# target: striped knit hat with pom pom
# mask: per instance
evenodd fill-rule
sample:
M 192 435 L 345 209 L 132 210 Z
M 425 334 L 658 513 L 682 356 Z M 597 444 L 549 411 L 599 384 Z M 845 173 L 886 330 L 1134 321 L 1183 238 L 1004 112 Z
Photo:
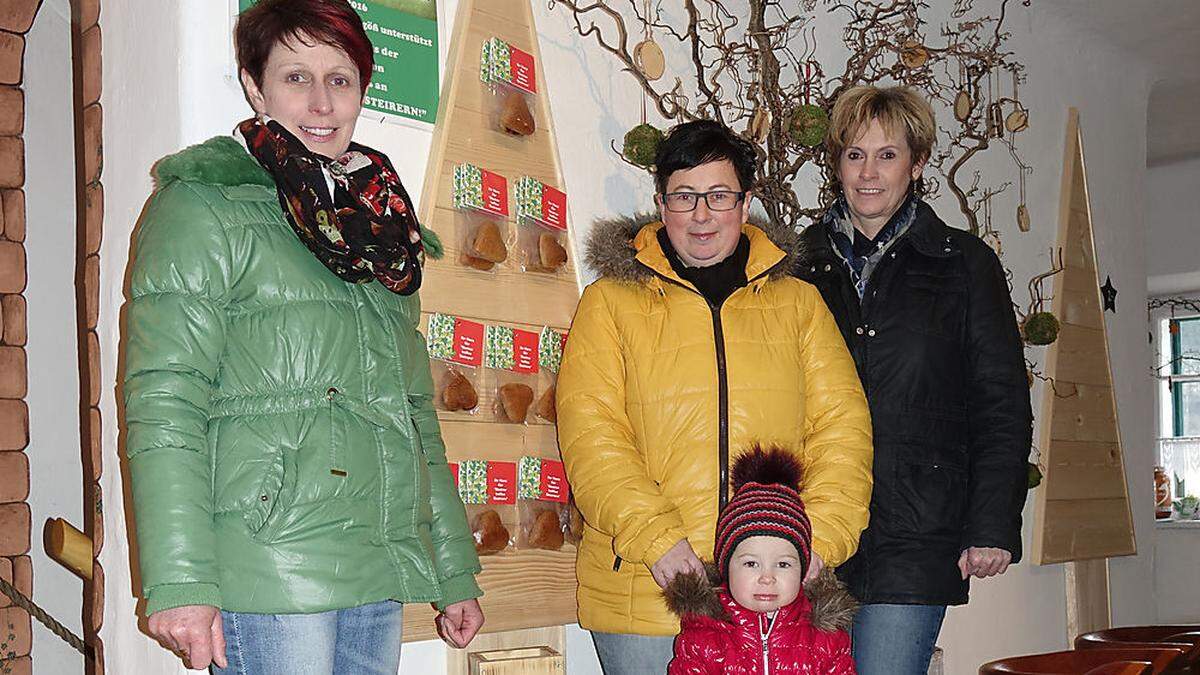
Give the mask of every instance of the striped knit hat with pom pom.
M 779 447 L 764 449 L 757 445 L 736 460 L 733 470 L 733 482 L 735 493 L 719 517 L 716 532 L 715 557 L 721 579 L 728 580 L 729 563 L 735 549 L 745 539 L 755 536 L 771 536 L 785 539 L 795 546 L 801 559 L 802 576 L 807 570 L 811 555 L 811 525 L 799 493 L 802 470 L 798 460 L 789 452 Z

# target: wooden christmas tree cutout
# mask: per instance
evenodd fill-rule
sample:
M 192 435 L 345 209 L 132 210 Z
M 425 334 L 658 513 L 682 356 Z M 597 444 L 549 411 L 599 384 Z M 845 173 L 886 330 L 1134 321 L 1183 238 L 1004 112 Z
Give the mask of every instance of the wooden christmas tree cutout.
M 428 262 L 422 289 L 423 331 L 431 313 L 445 313 L 485 324 L 507 326 L 536 332 L 547 326 L 565 332 L 570 324 L 579 296 L 571 245 L 564 246 L 568 258 L 555 274 L 522 271 L 516 231 L 514 188 L 519 177 L 528 176 L 565 192 L 530 0 L 460 0 L 458 7 L 420 204 L 420 221 L 440 236 L 446 248 L 443 259 Z M 574 547 L 567 544 L 557 551 L 507 549 L 481 558 L 485 569 L 477 578 L 486 595 L 482 598 L 487 633 L 576 622 Z M 438 412 L 450 463 L 470 459 L 516 462 L 524 455 L 558 458 L 555 426 L 530 413 L 525 424 L 501 423 L 494 414 L 500 382 L 486 374 L 477 385 L 478 405 L 473 412 Z M 507 255 L 481 259 L 463 233 L 461 212 L 454 208 L 454 170 L 465 163 L 506 177 L 509 190 L 509 219 L 495 218 L 507 235 Z M 534 57 L 537 93 L 527 97 L 530 119 L 523 112 L 508 124 L 530 134 L 517 135 L 502 128 L 500 107 L 480 77 L 481 49 L 490 38 L 497 38 Z M 403 636 L 406 641 L 434 639 L 434 613 L 427 605 L 416 603 L 405 606 Z M 515 535 L 519 526 L 516 506 L 498 506 L 504 525 Z M 543 368 L 537 377 L 537 395 L 552 387 L 554 375 Z
M 1135 554 L 1136 549 L 1111 370 L 1106 327 L 1102 308 L 1082 142 L 1077 109 L 1069 109 L 1060 203 L 1058 242 L 1066 265 L 1057 282 L 1051 308 L 1062 324 L 1058 339 L 1046 349 L 1045 372 L 1054 384 L 1043 391 L 1039 440 L 1046 475 L 1037 492 L 1032 558 L 1038 564 L 1064 562 L 1068 641 L 1080 633 L 1110 627 L 1111 619 L 1107 557 Z
M 1040 418 L 1039 446 L 1045 466 L 1045 478 L 1038 490 L 1032 558 L 1039 564 L 1101 559 L 1136 553 L 1109 354 L 1107 333 L 1102 308 L 1082 143 L 1077 112 L 1073 107 L 1069 112 L 1061 198 L 1058 243 L 1062 248 L 1066 268 L 1056 281 L 1052 310 L 1063 324 L 1057 341 L 1047 348 L 1044 371 L 1056 384 L 1044 390 Z

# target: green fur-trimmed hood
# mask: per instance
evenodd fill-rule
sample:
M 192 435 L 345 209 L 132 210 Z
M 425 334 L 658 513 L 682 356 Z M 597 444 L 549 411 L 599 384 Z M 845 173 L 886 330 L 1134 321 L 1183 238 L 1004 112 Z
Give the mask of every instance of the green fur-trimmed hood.
M 225 186 L 256 185 L 274 188 L 275 182 L 268 172 L 248 153 L 244 146 L 231 136 L 218 136 L 162 158 L 153 166 L 152 173 L 157 187 L 161 188 L 175 180 L 191 181 L 211 185 Z
M 643 212 L 632 215 L 598 220 L 594 223 L 585 248 L 585 263 L 600 276 L 631 282 L 641 282 L 651 277 L 654 273 L 636 259 L 637 253 L 633 243 L 635 237 L 643 226 L 661 221 L 658 214 L 653 212 Z M 762 230 L 773 243 L 785 253 L 783 263 L 775 266 L 771 272 L 770 278 L 786 277 L 792 268 L 799 251 L 799 235 L 789 226 L 774 223 L 766 219 L 752 215 L 748 223 Z

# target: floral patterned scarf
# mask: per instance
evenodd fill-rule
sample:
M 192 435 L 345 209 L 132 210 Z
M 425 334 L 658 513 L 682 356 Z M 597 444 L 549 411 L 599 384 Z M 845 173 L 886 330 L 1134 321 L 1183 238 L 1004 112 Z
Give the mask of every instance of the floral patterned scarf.
M 376 279 L 387 289 L 401 295 L 410 295 L 419 289 L 422 277 L 421 263 L 424 251 L 421 229 L 415 216 L 410 198 L 386 155 L 352 142 L 346 152 L 334 160 L 312 152 L 278 122 L 253 117 L 237 125 L 249 151 L 274 178 L 281 207 L 295 233 L 320 262 L 341 279 L 355 283 L 367 283 Z M 327 188 L 326 174 L 332 179 L 332 195 Z

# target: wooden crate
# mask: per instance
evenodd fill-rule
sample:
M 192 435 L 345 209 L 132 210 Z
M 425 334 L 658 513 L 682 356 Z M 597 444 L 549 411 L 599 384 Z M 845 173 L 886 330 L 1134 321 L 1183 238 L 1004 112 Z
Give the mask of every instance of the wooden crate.
M 479 652 L 469 655 L 470 675 L 560 675 L 565 672 L 565 664 L 563 656 L 546 646 Z

